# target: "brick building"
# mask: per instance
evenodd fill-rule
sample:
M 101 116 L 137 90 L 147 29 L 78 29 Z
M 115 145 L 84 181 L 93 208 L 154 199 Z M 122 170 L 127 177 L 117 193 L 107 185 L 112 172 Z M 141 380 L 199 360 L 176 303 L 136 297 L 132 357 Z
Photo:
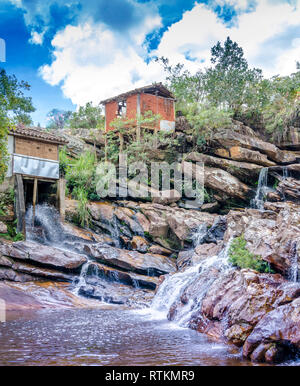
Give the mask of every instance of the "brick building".
M 168 131 L 174 131 L 175 127 L 175 99 L 171 92 L 160 83 L 156 83 L 151 85 L 136 89 L 119 95 L 105 100 L 101 102 L 105 107 L 105 125 L 106 131 L 112 130 L 110 123 L 117 117 L 125 117 L 128 119 L 135 119 L 139 114 L 144 115 L 146 111 L 151 111 L 154 115 L 160 114 L 160 119 L 157 123 L 157 126 L 153 129 Z

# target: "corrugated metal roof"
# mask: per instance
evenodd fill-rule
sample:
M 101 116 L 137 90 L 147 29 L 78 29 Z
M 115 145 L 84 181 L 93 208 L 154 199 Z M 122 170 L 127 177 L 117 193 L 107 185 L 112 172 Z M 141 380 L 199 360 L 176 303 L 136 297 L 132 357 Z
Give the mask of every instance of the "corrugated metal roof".
M 63 145 L 67 143 L 61 136 L 50 133 L 42 129 L 38 128 L 27 127 L 20 125 L 19 125 L 13 129 L 10 129 L 9 132 L 11 135 L 20 137 L 29 138 L 46 142 L 49 142 L 54 143 L 59 145 Z
M 123 99 L 131 95 L 141 93 L 146 93 L 155 95 L 157 92 L 157 95 L 167 98 L 174 99 L 175 101 L 175 98 L 171 92 L 164 86 L 160 83 L 154 83 L 154 84 L 135 89 L 119 95 L 114 97 L 109 98 L 100 102 L 102 104 L 106 104 L 110 102 Z

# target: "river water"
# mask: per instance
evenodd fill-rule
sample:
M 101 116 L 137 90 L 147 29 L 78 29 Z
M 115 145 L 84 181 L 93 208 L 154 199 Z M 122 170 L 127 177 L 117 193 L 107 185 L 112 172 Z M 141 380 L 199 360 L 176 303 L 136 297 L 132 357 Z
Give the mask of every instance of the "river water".
M 38 311 L 9 316 L 7 323 L 0 323 L 0 366 L 7 365 L 96 365 L 134 365 L 138 366 L 157 365 L 235 366 L 248 366 L 254 364 L 242 359 L 241 350 L 233 346 L 229 346 L 209 338 L 205 335 L 187 328 L 182 328 L 166 320 L 152 318 L 150 313 L 144 310 L 140 311 L 113 309 L 82 309 L 70 310 Z M 289 362 L 284 365 L 299 365 L 300 362 Z
M 14 317 L 5 323 L 0 323 L 0 365 L 145 365 L 250 365 L 248 361 L 242 360 L 240 350 L 212 340 L 201 334 L 186 328 L 181 328 L 176 325 L 165 320 L 153 319 L 145 312 L 111 309 L 96 309 L 90 310 L 76 310 L 42 311 L 27 313 Z

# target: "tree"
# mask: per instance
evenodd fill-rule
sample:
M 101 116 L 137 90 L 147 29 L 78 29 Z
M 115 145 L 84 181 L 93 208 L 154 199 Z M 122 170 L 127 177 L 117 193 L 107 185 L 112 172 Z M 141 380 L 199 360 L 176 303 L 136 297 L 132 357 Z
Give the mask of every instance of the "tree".
M 166 78 L 167 83 L 166 85 L 172 92 L 176 97 L 176 102 L 177 110 L 185 110 L 187 104 L 192 103 L 203 103 L 206 95 L 205 85 L 206 83 L 206 78 L 205 73 L 200 70 L 193 75 L 188 70 L 184 68 L 184 65 L 179 63 L 174 66 L 170 65 L 168 58 L 162 57 L 155 60 L 160 63 L 161 63 L 167 75 Z
M 22 81 L 18 81 L 15 75 L 8 75 L 4 69 L 0 69 L 0 183 L 4 179 L 7 168 L 7 163 L 8 159 L 7 154 L 7 136 L 9 128 L 13 129 L 14 125 L 21 122 L 24 123 L 32 122 L 29 114 L 36 110 L 33 106 L 31 97 L 25 97 L 23 90 L 27 91 L 30 90 L 30 85 L 26 82 Z
M 100 106 L 93 106 L 91 102 L 87 102 L 85 106 L 80 106 L 77 112 L 73 112 L 70 118 L 69 124 L 71 128 L 84 128 L 88 129 L 95 128 L 104 128 L 104 123 L 105 119 Z
M 236 113 L 240 111 L 241 107 L 247 103 L 247 99 L 253 90 L 252 86 L 259 83 L 262 79 L 262 70 L 254 68 L 249 70 L 247 61 L 244 57 L 244 53 L 242 48 L 238 46 L 238 44 L 227 37 L 223 47 L 219 41 L 211 50 L 211 63 L 214 64 L 214 67 L 207 69 L 207 82 L 206 84 L 209 101 L 216 106 L 226 109 L 231 109 Z
M 61 110 L 54 108 L 56 109 L 52 109 L 47 115 L 47 118 L 49 122 L 47 126 L 48 129 L 52 129 L 61 130 L 66 127 L 69 123 L 69 120 L 73 112 L 69 111 Z

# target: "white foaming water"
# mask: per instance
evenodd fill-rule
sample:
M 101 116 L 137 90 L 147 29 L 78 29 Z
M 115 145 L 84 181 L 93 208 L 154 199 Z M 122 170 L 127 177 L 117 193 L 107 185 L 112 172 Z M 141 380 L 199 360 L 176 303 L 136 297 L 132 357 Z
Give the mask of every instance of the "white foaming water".
M 264 199 L 266 194 L 268 190 L 268 169 L 269 168 L 265 167 L 261 169 L 259 176 L 258 184 L 256 194 L 253 200 L 251 200 L 251 207 L 261 210 L 265 209 L 264 208 Z
M 203 298 L 210 287 L 217 278 L 218 277 L 210 275 L 212 269 L 217 270 L 221 274 L 232 268 L 232 267 L 228 261 L 228 251 L 231 243 L 230 239 L 226 247 L 217 255 L 206 259 L 194 266 L 188 268 L 184 271 L 168 275 L 160 286 L 154 298 L 150 309 L 139 310 L 138 314 L 150 315 L 152 319 L 166 319 L 171 308 L 175 304 L 180 300 L 180 298 L 189 285 L 196 282 L 198 283 L 196 297 L 191 296 L 186 304 L 177 310 L 175 320 L 177 324 L 183 327 L 187 326 L 192 313 L 201 308 Z
M 289 280 L 291 280 L 293 282 L 297 282 L 298 280 L 298 259 L 297 246 L 297 242 L 295 241 L 292 246 L 292 253 L 290 259 L 291 267 L 290 265 L 289 276 Z
M 196 247 L 201 244 L 203 240 L 207 233 L 207 226 L 204 222 L 203 224 L 200 224 L 195 232 L 193 233 L 192 238 L 193 246 Z

